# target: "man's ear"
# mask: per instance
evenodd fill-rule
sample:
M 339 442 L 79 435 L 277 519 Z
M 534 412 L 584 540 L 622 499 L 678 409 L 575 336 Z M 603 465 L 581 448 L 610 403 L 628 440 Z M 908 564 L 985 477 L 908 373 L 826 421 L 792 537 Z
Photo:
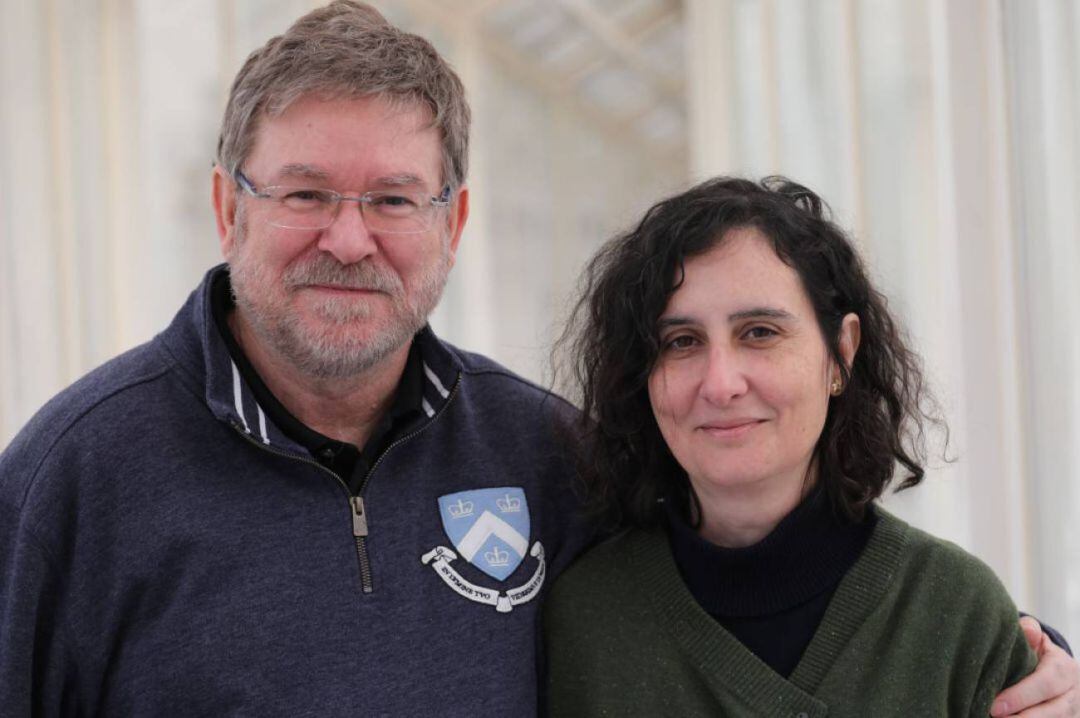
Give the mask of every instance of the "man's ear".
M 452 265 L 455 259 L 457 250 L 469 213 L 469 192 L 467 187 L 463 186 L 458 191 L 450 206 L 447 219 L 449 236 L 450 260 Z
M 850 371 L 860 343 L 861 335 L 861 324 L 858 315 L 854 313 L 848 313 L 842 320 L 839 335 L 839 352 L 846 368 Z M 834 380 L 840 380 L 838 375 Z
M 212 176 L 212 202 L 222 255 L 226 258 L 230 257 L 235 248 L 237 195 L 235 182 L 224 170 L 220 165 L 215 164 Z

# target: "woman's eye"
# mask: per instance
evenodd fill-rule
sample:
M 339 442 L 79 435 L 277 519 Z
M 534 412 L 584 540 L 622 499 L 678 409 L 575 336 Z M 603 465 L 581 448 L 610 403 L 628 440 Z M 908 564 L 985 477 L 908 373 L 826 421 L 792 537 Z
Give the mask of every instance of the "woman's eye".
M 767 339 L 777 335 L 777 332 L 772 328 L 764 326 L 755 326 L 747 329 L 743 335 L 746 338 L 753 340 L 758 340 Z
M 665 348 L 678 350 L 687 349 L 693 346 L 696 342 L 695 338 L 689 335 L 681 335 L 669 339 L 664 343 Z

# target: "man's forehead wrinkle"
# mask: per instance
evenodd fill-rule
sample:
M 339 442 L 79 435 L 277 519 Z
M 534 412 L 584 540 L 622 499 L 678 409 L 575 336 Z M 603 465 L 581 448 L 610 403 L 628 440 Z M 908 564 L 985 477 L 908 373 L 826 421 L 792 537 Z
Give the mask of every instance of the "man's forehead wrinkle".
M 277 173 L 277 178 L 288 179 L 295 178 L 322 181 L 329 181 L 332 177 L 332 173 L 317 166 L 305 163 L 289 163 L 282 166 Z M 424 185 L 426 180 L 411 171 L 378 176 L 371 183 L 375 186 L 386 186 L 391 187 Z
M 398 174 L 388 175 L 379 177 L 375 180 L 375 184 L 386 186 L 409 186 L 413 185 L 424 184 L 424 179 L 417 175 L 410 173 L 402 173 Z
M 330 178 L 330 173 L 316 166 L 304 163 L 289 163 L 282 166 L 277 173 L 277 177 L 297 177 L 316 180 L 326 180 Z

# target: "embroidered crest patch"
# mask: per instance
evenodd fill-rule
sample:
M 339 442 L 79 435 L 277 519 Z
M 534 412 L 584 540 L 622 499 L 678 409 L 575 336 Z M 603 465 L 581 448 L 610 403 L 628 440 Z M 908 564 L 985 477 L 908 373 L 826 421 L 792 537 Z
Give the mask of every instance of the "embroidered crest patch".
M 477 602 L 492 605 L 500 612 L 508 612 L 516 605 L 527 602 L 536 596 L 545 577 L 545 564 L 543 546 L 537 541 L 529 549 L 530 517 L 525 491 L 518 487 L 500 487 L 459 492 L 439 497 L 438 504 L 443 528 L 457 552 L 443 546 L 438 546 L 421 557 L 423 563 L 432 567 L 448 586 L 464 597 Z M 496 581 L 505 581 L 518 567 L 528 554 L 536 558 L 538 565 L 532 577 L 524 585 L 501 594 L 499 590 L 478 586 L 464 579 L 450 564 L 460 556 Z

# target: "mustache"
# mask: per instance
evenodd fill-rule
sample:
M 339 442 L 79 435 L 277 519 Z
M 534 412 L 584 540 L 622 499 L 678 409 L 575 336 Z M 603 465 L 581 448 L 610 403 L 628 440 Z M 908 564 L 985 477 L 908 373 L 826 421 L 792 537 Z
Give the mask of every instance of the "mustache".
M 283 281 L 286 287 L 291 289 L 302 286 L 323 285 L 353 289 L 382 292 L 393 295 L 400 293 L 403 288 L 400 278 L 389 269 L 376 265 L 367 260 L 345 266 L 326 254 L 321 254 L 302 264 L 295 264 L 288 268 L 283 275 Z

